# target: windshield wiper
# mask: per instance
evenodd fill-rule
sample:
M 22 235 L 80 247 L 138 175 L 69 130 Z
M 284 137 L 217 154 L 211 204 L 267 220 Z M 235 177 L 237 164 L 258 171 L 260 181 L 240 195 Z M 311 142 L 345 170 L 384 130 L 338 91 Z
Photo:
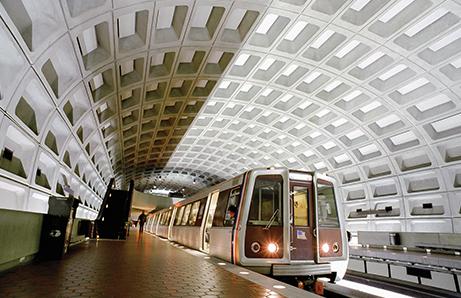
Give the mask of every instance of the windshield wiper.
M 265 226 L 264 230 L 266 230 L 270 229 L 270 228 L 274 222 L 276 217 L 279 212 L 279 209 L 276 209 L 270 219 L 268 224 Z

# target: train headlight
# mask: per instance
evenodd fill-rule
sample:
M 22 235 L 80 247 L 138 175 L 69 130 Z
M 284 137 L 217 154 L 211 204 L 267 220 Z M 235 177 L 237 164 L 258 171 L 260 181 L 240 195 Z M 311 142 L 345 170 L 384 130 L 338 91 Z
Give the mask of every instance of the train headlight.
M 267 247 L 268 252 L 271 253 L 276 253 L 278 250 L 278 246 L 274 243 L 269 243 Z
M 339 246 L 337 242 L 335 242 L 332 247 L 333 252 L 336 253 L 339 251 Z
M 321 248 L 324 253 L 328 253 L 330 249 L 330 247 L 328 243 L 324 243 Z

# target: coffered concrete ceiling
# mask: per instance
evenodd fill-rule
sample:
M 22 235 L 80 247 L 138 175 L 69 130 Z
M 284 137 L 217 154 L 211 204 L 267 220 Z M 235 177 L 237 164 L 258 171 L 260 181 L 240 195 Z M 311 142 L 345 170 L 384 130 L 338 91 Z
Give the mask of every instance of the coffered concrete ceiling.
M 0 0 L 0 109 L 0 146 L 12 152 L 22 166 L 1 161 L 0 189 L 21 189 L 38 195 L 58 192 L 63 185 L 70 185 L 86 198 L 89 213 L 96 211 L 110 177 L 115 177 L 120 187 L 133 178 L 139 191 L 154 187 L 175 190 L 183 188 L 189 193 L 255 167 L 278 166 L 327 172 L 339 180 L 349 227 L 353 230 L 386 230 L 393 229 L 461 232 L 461 50 L 461 1 L 423 0 L 367 0 L 179 1 L 64 0 L 60 1 Z M 394 210 L 388 217 L 362 216 L 358 210 L 389 208 Z

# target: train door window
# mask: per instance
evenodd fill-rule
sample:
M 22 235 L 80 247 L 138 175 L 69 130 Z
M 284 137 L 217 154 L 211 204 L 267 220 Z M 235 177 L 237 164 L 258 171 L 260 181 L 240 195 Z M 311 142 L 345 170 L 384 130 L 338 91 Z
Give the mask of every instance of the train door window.
M 325 183 L 318 181 L 317 188 L 317 195 L 318 217 L 318 225 L 321 227 L 339 227 L 339 221 L 337 213 L 337 209 L 334 192 L 333 185 Z
M 308 195 L 307 186 L 293 186 L 292 192 L 293 200 L 294 226 L 308 226 L 308 219 L 309 221 L 308 214 Z
M 185 208 L 184 215 L 181 222 L 181 225 L 186 225 L 188 220 L 191 209 L 191 205 L 193 204 L 188 204 Z
M 175 225 L 180 225 L 184 212 L 184 206 L 180 207 L 179 211 L 177 211 L 177 215 L 175 221 Z
M 235 213 L 233 218 L 232 219 L 230 209 L 236 208 L 234 210 L 238 210 L 240 202 L 240 196 L 241 190 L 240 186 L 236 188 L 235 188 L 230 191 L 230 193 L 226 210 L 226 212 L 224 220 L 224 226 L 233 226 L 237 215 L 237 213 Z
M 207 198 L 204 198 L 200 200 L 200 205 L 199 209 L 195 223 L 196 226 L 201 226 L 203 218 L 204 212 L 206 205 Z
M 222 227 L 224 222 L 224 217 L 226 212 L 226 208 L 230 190 L 225 190 L 221 192 L 220 191 L 217 204 L 213 219 L 213 223 L 212 226 L 215 227 Z
M 200 201 L 197 201 L 193 203 L 191 209 L 191 213 L 190 213 L 188 225 L 193 226 L 195 225 L 196 220 L 199 209 L 200 203 Z
M 250 225 L 269 225 L 276 226 L 283 225 L 282 199 L 283 183 L 283 178 L 279 175 L 261 175 L 256 178 L 251 202 L 248 223 Z
M 217 192 L 211 194 L 211 196 L 207 214 L 206 216 L 206 220 L 204 228 L 203 237 L 203 250 L 207 252 L 209 251 L 209 243 L 210 239 L 209 230 L 211 228 L 213 221 L 213 219 L 217 204 L 219 195 L 219 193 Z

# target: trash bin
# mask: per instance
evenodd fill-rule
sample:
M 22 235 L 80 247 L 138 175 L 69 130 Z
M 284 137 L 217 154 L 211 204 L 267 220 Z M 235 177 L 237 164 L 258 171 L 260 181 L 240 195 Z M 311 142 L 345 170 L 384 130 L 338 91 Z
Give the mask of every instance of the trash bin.
M 70 197 L 58 197 L 50 196 L 48 203 L 49 207 L 48 212 L 43 219 L 39 255 L 39 259 L 46 259 L 50 260 L 61 259 L 66 252 L 71 239 L 72 227 L 75 216 L 76 207 L 77 208 L 80 201 Z

